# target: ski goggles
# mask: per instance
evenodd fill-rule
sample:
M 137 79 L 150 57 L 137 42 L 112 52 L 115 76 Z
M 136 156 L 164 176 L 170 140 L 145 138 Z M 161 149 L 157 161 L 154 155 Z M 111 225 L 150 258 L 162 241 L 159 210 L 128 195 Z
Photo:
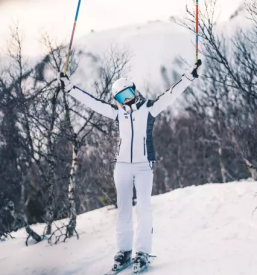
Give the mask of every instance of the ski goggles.
M 135 95 L 135 90 L 134 92 L 133 88 L 129 87 L 130 88 L 127 88 L 120 92 L 115 96 L 115 98 L 119 103 L 123 104 L 126 99 L 130 99 L 134 97 Z

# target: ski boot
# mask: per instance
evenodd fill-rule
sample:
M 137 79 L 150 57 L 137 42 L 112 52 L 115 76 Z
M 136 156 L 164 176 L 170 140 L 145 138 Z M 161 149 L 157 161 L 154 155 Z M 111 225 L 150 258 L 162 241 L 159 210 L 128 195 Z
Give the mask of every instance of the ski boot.
M 133 260 L 133 273 L 136 274 L 141 272 L 147 268 L 149 263 L 149 255 L 146 253 L 142 252 L 138 252 L 137 251 L 136 256 Z
M 115 255 L 114 260 L 114 267 L 113 265 L 112 271 L 116 272 L 120 270 L 120 271 L 124 269 L 130 265 L 131 263 L 131 258 L 132 250 L 128 251 L 120 251 Z

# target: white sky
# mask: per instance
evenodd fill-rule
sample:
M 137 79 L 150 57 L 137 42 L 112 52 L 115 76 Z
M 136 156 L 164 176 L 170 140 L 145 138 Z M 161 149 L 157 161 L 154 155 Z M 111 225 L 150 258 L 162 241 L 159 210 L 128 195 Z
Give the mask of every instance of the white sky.
M 2 52 L 5 47 L 9 31 L 9 27 L 14 20 L 19 21 L 24 37 L 27 53 L 38 52 L 36 49 L 38 36 L 42 30 L 49 31 L 55 35 L 58 34 L 59 39 L 65 42 L 69 42 L 78 0 L 6 0 L 3 2 L 0 1 L 0 48 Z M 183 9 L 187 0 L 117 0 L 82 0 L 76 33 L 76 38 L 86 34 L 92 29 L 96 31 L 119 27 L 132 24 L 144 23 L 150 20 L 167 20 L 171 15 L 175 15 L 183 12 Z M 221 16 L 221 20 L 226 20 L 231 13 L 237 8 L 241 0 L 220 0 L 220 6 L 222 11 Z M 200 1 L 200 9 L 201 7 L 201 0 Z

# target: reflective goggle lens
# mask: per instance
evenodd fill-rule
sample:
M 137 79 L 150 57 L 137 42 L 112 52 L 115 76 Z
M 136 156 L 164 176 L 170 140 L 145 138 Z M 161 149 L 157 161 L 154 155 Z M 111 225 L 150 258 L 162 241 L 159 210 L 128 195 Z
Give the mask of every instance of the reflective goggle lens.
M 127 99 L 133 98 L 135 94 L 135 91 L 131 88 L 126 88 L 126 89 L 122 91 L 115 96 L 115 98 L 118 102 L 122 104 Z

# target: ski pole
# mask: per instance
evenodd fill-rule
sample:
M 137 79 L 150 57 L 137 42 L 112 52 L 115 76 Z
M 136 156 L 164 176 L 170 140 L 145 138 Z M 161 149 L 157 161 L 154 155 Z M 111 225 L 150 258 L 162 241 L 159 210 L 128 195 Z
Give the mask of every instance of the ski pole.
M 65 76 L 67 71 L 69 60 L 69 58 L 71 54 L 71 50 L 73 42 L 74 35 L 75 33 L 76 25 L 78 17 L 81 1 L 82 0 L 79 0 L 76 13 L 75 20 L 73 27 L 71 38 L 70 42 L 69 49 L 66 59 L 66 61 L 64 69 L 64 74 Z
M 199 29 L 198 31 L 199 19 L 199 0 L 196 0 L 196 28 L 195 26 L 196 34 L 196 63 L 198 60 L 198 37 L 199 35 L 198 36 Z

